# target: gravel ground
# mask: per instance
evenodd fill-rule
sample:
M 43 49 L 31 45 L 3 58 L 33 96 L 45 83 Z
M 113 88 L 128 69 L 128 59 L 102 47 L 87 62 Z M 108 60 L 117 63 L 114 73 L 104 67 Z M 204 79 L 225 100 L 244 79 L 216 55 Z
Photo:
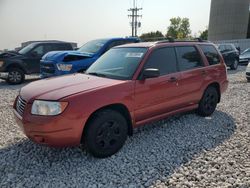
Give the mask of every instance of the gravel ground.
M 0 187 L 122 187 L 243 187 L 250 187 L 250 141 L 249 132 L 250 128 L 249 107 L 250 100 L 249 96 L 250 88 L 245 79 L 244 66 L 237 71 L 229 71 L 230 86 L 227 92 L 223 95 L 222 100 L 213 116 L 209 118 L 202 118 L 192 113 L 173 117 L 136 130 L 134 136 L 129 138 L 122 150 L 117 154 L 107 159 L 96 159 L 79 148 L 57 149 L 49 148 L 37 145 L 28 140 L 17 127 L 13 118 L 11 105 L 21 86 L 10 86 L 0 81 L 0 150 Z

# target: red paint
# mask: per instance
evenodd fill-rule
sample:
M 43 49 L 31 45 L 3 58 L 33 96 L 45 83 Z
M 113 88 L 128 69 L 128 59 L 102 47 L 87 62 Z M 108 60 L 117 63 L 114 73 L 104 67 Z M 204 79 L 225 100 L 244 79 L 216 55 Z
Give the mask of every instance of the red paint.
M 128 110 L 131 117 L 133 127 L 137 127 L 144 124 L 161 119 L 174 114 L 191 110 L 197 108 L 204 91 L 211 83 L 218 83 L 220 87 L 220 93 L 224 92 L 227 88 L 228 84 L 226 72 L 226 67 L 221 56 L 221 63 L 213 66 L 209 66 L 205 56 L 202 54 L 203 61 L 205 62 L 205 67 L 193 70 L 171 74 L 157 78 L 141 81 L 137 79 L 149 54 L 156 48 L 167 46 L 179 46 L 191 45 L 186 42 L 184 43 L 167 43 L 163 44 L 147 43 L 130 44 L 125 46 L 134 47 L 148 47 L 149 49 L 139 66 L 132 80 L 125 81 L 115 80 L 80 74 L 69 75 L 60 77 L 37 81 L 30 84 L 21 89 L 20 95 L 27 103 L 24 113 L 22 117 L 14 110 L 15 117 L 18 124 L 29 138 L 35 142 L 46 145 L 60 147 L 75 146 L 80 144 L 86 122 L 91 115 L 98 109 L 114 104 L 123 104 Z M 31 114 L 32 103 L 36 99 L 68 102 L 68 106 L 63 113 L 57 116 L 50 117 L 36 116 Z M 173 76 L 177 78 L 177 82 L 169 82 L 169 79 Z M 198 46 L 195 47 L 201 52 Z M 14 109 L 16 105 L 16 100 L 14 104 Z

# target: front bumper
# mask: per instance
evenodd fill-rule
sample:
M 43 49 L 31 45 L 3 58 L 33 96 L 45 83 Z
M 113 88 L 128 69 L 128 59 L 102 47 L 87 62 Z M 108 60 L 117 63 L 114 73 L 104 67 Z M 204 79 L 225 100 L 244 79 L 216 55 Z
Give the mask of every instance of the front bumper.
M 8 77 L 8 73 L 6 72 L 0 72 L 0 79 L 6 80 Z
M 41 61 L 41 71 L 40 69 L 41 74 L 41 78 L 47 78 L 59 76 L 70 74 L 76 73 L 75 72 L 74 70 L 73 67 L 71 71 L 62 71 L 58 70 L 58 69 L 55 62 Z
M 81 143 L 81 139 L 85 120 L 81 119 L 75 119 L 77 118 L 71 119 L 69 116 L 69 112 L 64 113 L 60 115 L 51 117 L 36 116 L 32 115 L 28 112 L 31 108 L 31 104 L 27 104 L 27 107 L 25 107 L 25 113 L 21 116 L 14 108 L 14 116 L 16 121 L 18 125 L 26 136 L 31 140 L 36 143 L 52 147 L 66 147 L 79 146 Z

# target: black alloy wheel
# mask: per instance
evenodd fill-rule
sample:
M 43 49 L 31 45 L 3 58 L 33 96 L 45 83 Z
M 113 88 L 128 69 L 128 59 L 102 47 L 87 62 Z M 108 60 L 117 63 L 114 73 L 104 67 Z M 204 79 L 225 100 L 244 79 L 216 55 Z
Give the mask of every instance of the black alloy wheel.
M 108 157 L 114 154 L 119 151 L 124 144 L 127 138 L 128 131 L 127 122 L 125 118 L 119 112 L 112 110 L 107 109 L 109 110 L 105 110 L 101 111 L 94 115 L 94 117 L 91 122 L 87 125 L 85 134 L 84 135 L 85 145 L 87 149 L 94 157 L 103 158 Z
M 207 116 L 211 116 L 214 112 L 217 106 L 219 100 L 219 96 L 217 91 L 215 87 L 208 87 L 205 92 L 199 104 L 198 110 L 198 114 L 205 117 Z
M 9 70 L 7 80 L 8 83 L 11 84 L 15 85 L 16 84 L 21 84 L 24 80 L 25 76 L 23 71 L 21 69 L 17 68 L 13 68 Z

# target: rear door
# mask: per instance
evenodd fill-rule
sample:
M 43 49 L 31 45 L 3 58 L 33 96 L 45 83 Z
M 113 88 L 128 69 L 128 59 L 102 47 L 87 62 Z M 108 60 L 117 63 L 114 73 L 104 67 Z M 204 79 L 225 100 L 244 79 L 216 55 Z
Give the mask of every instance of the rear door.
M 156 78 L 152 78 L 144 80 L 140 80 L 140 79 L 136 81 L 135 92 L 135 118 L 137 123 L 154 117 L 168 112 L 178 108 L 178 100 L 180 92 L 180 89 L 178 85 L 178 81 L 180 77 L 180 73 L 178 73 L 177 68 L 177 62 L 176 55 L 174 47 L 164 47 L 166 48 L 155 49 L 150 55 L 142 70 L 149 68 L 159 69 L 160 73 L 160 77 Z
M 181 105 L 179 106 L 183 107 L 186 107 L 195 104 L 197 104 L 201 98 L 203 94 L 202 88 L 204 83 L 207 76 L 205 65 L 199 52 L 196 46 L 177 46 L 176 50 L 178 61 L 179 70 L 181 71 L 181 77 L 179 81 L 179 86 L 181 89 L 179 90 L 180 94 L 180 98 L 179 98 Z

